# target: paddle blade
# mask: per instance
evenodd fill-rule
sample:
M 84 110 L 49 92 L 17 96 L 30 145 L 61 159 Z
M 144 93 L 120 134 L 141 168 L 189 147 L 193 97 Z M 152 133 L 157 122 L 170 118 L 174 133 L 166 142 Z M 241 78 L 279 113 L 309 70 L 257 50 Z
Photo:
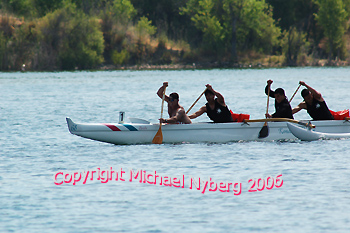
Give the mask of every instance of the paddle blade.
M 161 129 L 161 124 L 159 128 L 159 129 L 154 137 L 152 141 L 153 144 L 162 144 L 163 140 L 162 130 Z
M 258 138 L 264 138 L 268 136 L 269 134 L 269 129 L 267 124 L 266 122 L 262 128 L 259 133 Z

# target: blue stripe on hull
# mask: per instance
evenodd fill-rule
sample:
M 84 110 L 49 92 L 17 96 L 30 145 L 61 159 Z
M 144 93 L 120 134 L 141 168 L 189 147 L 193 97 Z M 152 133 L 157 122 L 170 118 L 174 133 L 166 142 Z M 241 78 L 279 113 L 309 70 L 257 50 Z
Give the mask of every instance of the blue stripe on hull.
M 131 131 L 138 131 L 134 126 L 126 124 L 123 124 L 123 126 L 124 126 L 130 130 Z

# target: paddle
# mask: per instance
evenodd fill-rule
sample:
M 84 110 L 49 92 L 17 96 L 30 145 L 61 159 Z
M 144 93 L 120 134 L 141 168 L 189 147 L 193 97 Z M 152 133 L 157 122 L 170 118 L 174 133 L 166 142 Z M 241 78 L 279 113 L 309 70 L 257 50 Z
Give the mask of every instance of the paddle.
M 205 92 L 207 89 L 207 87 L 202 93 L 192 105 L 187 111 L 186 113 L 187 115 L 190 111 L 199 100 Z
M 267 123 L 267 122 L 266 120 L 263 126 L 258 135 L 258 138 L 264 138 L 268 136 L 269 134 L 269 129 Z M 267 98 L 267 105 L 266 114 L 268 114 L 269 101 L 270 87 L 271 86 L 269 86 Z
M 301 84 L 299 84 L 298 88 L 296 90 L 289 101 L 290 104 L 292 100 L 298 91 L 301 86 Z
M 160 123 L 159 128 L 157 132 L 152 141 L 153 144 L 162 144 L 163 138 L 162 131 L 161 126 L 162 128 L 162 123 Z M 165 97 L 166 85 L 164 88 L 162 100 L 161 113 L 161 119 L 163 116 L 163 110 Z

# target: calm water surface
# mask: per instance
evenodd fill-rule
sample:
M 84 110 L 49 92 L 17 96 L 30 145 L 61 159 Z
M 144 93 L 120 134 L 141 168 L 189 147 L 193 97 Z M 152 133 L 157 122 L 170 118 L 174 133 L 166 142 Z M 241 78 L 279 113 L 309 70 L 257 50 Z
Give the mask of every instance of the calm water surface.
M 82 138 L 69 134 L 64 117 L 70 116 L 75 122 L 118 122 L 119 111 L 125 111 L 127 117 L 138 117 L 154 122 L 160 117 L 161 100 L 155 95 L 164 80 L 169 82 L 167 93 L 177 91 L 180 95 L 180 103 L 187 109 L 200 94 L 208 83 L 224 95 L 227 103 L 234 112 L 251 114 L 251 118 L 263 118 L 266 110 L 266 98 L 264 91 L 267 79 L 273 79 L 272 89 L 283 87 L 289 99 L 298 85 L 298 81 L 303 80 L 322 93 L 330 109 L 337 111 L 350 108 L 350 68 L 293 68 L 287 69 L 163 71 L 70 72 L 48 73 L 0 73 L 0 232 L 186 232 L 247 232 L 252 231 L 275 232 L 348 232 L 350 225 L 350 164 L 349 159 L 350 139 L 309 142 L 294 141 L 286 142 L 241 142 L 222 144 L 182 144 L 118 146 Z M 98 172 L 91 181 L 90 176 L 84 184 L 83 179 L 73 186 L 72 182 L 55 185 L 54 178 L 59 171 L 58 182 L 63 181 L 63 174 L 74 174 L 74 172 L 110 170 L 111 166 L 114 171 L 125 171 L 124 180 L 103 182 L 105 173 L 100 173 L 103 179 L 97 180 Z M 184 179 L 184 187 L 179 188 L 156 184 L 129 182 L 130 171 L 141 171 L 161 176 Z M 213 185 L 202 193 L 204 182 L 199 190 L 191 186 L 191 176 L 198 184 L 198 179 L 219 183 L 237 183 L 241 185 L 240 194 L 231 187 L 230 192 L 221 192 Z M 263 187 L 262 179 L 257 188 L 263 191 L 249 192 L 254 180 L 269 177 L 275 178 L 282 175 L 276 186 Z M 303 111 L 295 115 L 295 119 L 309 119 L 307 112 Z M 301 100 L 300 91 L 291 103 L 295 107 Z M 274 113 L 274 102 L 270 101 L 269 113 Z M 204 97 L 193 109 L 197 109 L 205 103 Z M 204 115 L 194 121 L 209 121 Z

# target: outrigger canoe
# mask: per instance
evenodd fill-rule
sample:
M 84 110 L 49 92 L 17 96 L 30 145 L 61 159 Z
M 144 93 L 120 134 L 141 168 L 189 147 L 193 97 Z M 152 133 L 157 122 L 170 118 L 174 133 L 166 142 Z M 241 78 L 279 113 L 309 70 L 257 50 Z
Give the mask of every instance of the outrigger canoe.
M 350 138 L 350 134 L 348 131 L 346 132 L 330 133 L 322 132 L 318 132 L 311 129 L 298 126 L 294 124 L 288 123 L 286 124 L 293 135 L 301 140 L 306 141 L 313 141 L 323 139 L 335 139 Z
M 182 124 L 162 124 L 163 143 L 184 143 L 182 142 L 195 143 L 203 142 L 206 143 L 222 143 L 240 141 L 266 141 L 285 140 L 298 139 L 291 132 L 287 125 L 287 121 L 295 123 L 296 121 L 282 118 L 282 122 L 275 122 L 276 119 L 271 119 L 249 120 L 246 122 L 222 123 L 204 123 Z M 159 123 L 154 124 L 142 119 L 130 118 L 130 122 L 112 123 L 75 123 L 70 118 L 66 118 L 69 130 L 72 134 L 86 138 L 103 142 L 118 144 L 150 144 L 159 128 Z M 314 131 L 325 133 L 350 133 L 350 122 L 342 120 L 333 120 L 331 121 L 312 121 L 311 123 L 315 126 Z M 263 126 L 265 121 L 270 121 L 275 120 L 268 123 L 269 131 L 268 136 L 264 138 L 259 138 L 259 133 Z

